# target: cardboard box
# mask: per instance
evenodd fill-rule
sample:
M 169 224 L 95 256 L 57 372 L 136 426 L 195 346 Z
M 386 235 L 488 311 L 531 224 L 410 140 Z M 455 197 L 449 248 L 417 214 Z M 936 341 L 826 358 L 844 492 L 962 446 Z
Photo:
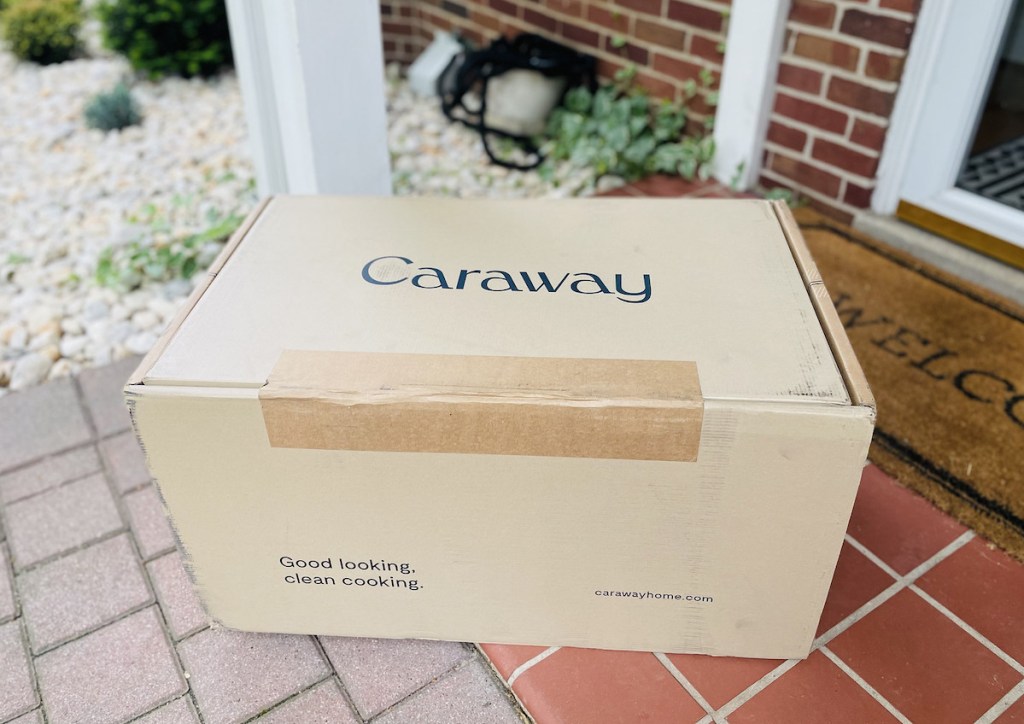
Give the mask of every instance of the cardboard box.
M 278 197 L 266 202 L 231 240 L 204 283 L 125 387 L 133 420 L 210 615 L 227 627 L 257 631 L 463 640 L 781 658 L 807 655 L 840 550 L 873 427 L 873 401 L 825 290 L 786 206 L 763 201 L 611 199 L 532 201 Z

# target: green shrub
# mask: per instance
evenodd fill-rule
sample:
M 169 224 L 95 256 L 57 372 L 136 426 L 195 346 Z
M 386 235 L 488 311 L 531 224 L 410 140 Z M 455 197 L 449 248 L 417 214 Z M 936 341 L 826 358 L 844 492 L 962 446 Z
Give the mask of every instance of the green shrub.
M 632 181 L 654 173 L 679 175 L 687 179 L 706 176 L 715 148 L 711 135 L 686 136 L 687 115 L 683 105 L 666 102 L 653 103 L 646 94 L 632 87 L 636 68 L 616 73 L 616 84 L 603 86 L 592 92 L 584 87 L 574 88 L 567 93 L 562 105 L 553 111 L 546 130 L 547 141 L 543 149 L 553 161 L 566 160 L 576 166 L 594 169 L 598 177 L 608 174 Z M 711 75 L 702 75 L 701 82 L 712 103 L 714 99 L 709 90 Z M 686 96 L 691 99 L 698 91 L 696 81 L 687 84 Z
M 111 91 L 98 94 L 91 99 L 86 106 L 84 113 L 86 123 L 88 127 L 104 131 L 119 130 L 129 126 L 136 125 L 141 122 L 142 117 L 136 102 L 127 86 L 123 82 L 117 84 Z
M 224 0 L 105 0 L 97 7 L 103 27 L 104 43 L 108 48 L 125 56 L 134 68 L 154 77 L 166 75 L 197 76 L 211 76 L 232 62 L 230 39 Z
M 11 52 L 20 59 L 43 64 L 59 63 L 68 60 L 75 54 L 79 47 L 77 34 L 82 22 L 82 11 L 78 0 L 7 0 L 0 15 L 0 27 Z

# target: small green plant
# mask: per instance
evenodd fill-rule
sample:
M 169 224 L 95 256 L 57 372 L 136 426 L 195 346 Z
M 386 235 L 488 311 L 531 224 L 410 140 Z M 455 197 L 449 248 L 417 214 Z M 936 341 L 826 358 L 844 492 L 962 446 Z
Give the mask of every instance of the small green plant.
M 127 86 L 122 82 L 116 85 L 111 91 L 98 94 L 91 99 L 86 106 L 84 112 L 85 120 L 88 127 L 104 131 L 119 130 L 126 127 L 139 124 L 143 118 L 136 102 Z
M 82 11 L 78 0 L 7 0 L 0 14 L 0 30 L 12 53 L 20 59 L 41 64 L 59 63 L 71 59 L 79 49 L 78 31 L 82 23 Z
M 135 69 L 154 77 L 166 75 L 197 76 L 211 76 L 232 63 L 231 47 L 224 0 L 105 0 L 97 7 L 103 27 L 104 44 L 109 48 L 124 55 Z
M 189 279 L 198 271 L 209 263 L 222 244 L 241 224 L 243 217 L 235 214 L 225 215 L 214 210 L 208 211 L 206 219 L 209 225 L 203 231 L 176 237 L 170 236 L 170 221 L 158 214 L 153 204 L 144 209 L 142 221 L 148 225 L 148 234 L 125 245 L 107 247 L 100 253 L 94 278 L 98 284 L 125 292 L 138 288 L 148 281 L 167 281 L 177 278 Z
M 764 198 L 768 200 L 780 200 L 787 204 L 792 209 L 800 208 L 807 205 L 807 200 L 796 191 L 781 186 L 772 188 L 764 193 Z
M 547 130 L 548 141 L 544 149 L 552 161 L 566 160 L 577 166 L 593 168 L 598 177 L 606 174 L 618 176 L 630 181 L 655 173 L 677 174 L 687 179 L 707 175 L 709 162 L 714 154 L 714 142 L 710 134 L 699 137 L 683 135 L 688 121 L 685 106 L 665 101 L 652 102 L 644 92 L 633 87 L 637 68 L 631 67 L 617 72 L 613 84 L 603 86 L 592 92 L 583 86 L 568 91 L 563 104 L 552 113 Z M 692 98 L 698 91 L 697 81 L 692 81 L 683 88 L 686 99 Z M 713 78 L 708 74 L 701 77 L 701 87 L 707 92 Z

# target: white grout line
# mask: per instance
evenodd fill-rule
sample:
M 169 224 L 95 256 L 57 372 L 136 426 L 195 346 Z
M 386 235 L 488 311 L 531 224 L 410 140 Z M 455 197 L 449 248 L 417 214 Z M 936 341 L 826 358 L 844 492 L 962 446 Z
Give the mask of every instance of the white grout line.
M 910 589 L 967 633 L 1018 673 L 1024 676 L 1024 664 L 1018 662 L 958 616 L 922 589 L 915 585 L 910 585 Z
M 834 664 L 844 672 L 847 676 L 853 680 L 892 715 L 903 724 L 912 724 L 912 722 L 906 717 L 890 702 L 832 651 L 823 645 L 819 650 Z
M 682 673 L 664 653 L 654 653 L 655 656 L 673 677 L 697 702 L 705 711 L 710 720 L 717 724 L 722 720 L 716 719 L 714 708 L 710 704 L 697 689 Z
M 979 718 L 977 724 L 990 724 L 995 721 L 1012 705 L 1024 697 L 1024 681 L 1022 681 L 1009 691 L 994 705 L 984 714 Z
M 892 576 L 908 584 L 913 582 L 973 539 L 975 535 L 972 531 L 967 530 L 932 556 L 904 575 L 898 573 L 865 546 L 850 535 L 845 536 L 847 542 Z
M 724 705 L 715 713 L 719 718 L 723 718 L 731 714 L 737 709 L 762 691 L 769 685 L 798 664 L 803 659 L 791 659 L 785 661 Z
M 846 541 L 896 580 L 891 585 L 815 640 L 811 650 L 821 649 L 827 657 L 830 653 L 824 646 L 833 639 L 909 585 L 915 580 L 971 540 L 975 536 L 971 531 L 967 531 L 903 577 L 857 540 L 847 534 Z M 799 658 L 784 662 L 731 700 L 714 713 L 718 719 L 726 717 L 763 690 L 769 685 L 799 663 Z M 858 676 L 854 674 L 850 677 L 865 689 L 873 698 L 888 705 L 887 710 L 891 707 L 879 694 Z
M 514 683 L 521 675 L 534 666 L 558 651 L 562 647 L 552 646 L 528 660 L 515 669 L 510 675 L 507 682 L 510 689 Z
M 967 531 L 905 575 L 901 575 L 861 543 L 848 534 L 844 537 L 848 543 L 888 574 L 895 579 L 895 582 L 815 640 L 814 647 L 819 648 L 835 638 L 890 599 L 922 575 L 974 538 L 973 532 Z

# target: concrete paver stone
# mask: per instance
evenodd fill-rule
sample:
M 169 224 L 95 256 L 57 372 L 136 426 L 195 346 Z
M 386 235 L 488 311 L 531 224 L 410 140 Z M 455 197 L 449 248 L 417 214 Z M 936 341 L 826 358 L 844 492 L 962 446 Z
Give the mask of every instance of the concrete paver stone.
M 111 478 L 116 489 L 122 494 L 150 483 L 151 479 L 150 473 L 147 467 L 144 454 L 135 436 L 134 432 L 128 431 L 106 439 L 100 443 L 100 450 L 108 469 L 111 473 Z
M 78 378 L 82 393 L 99 436 L 104 437 L 130 427 L 130 418 L 123 400 L 122 390 L 127 379 L 138 365 L 142 357 L 132 356 L 110 365 L 84 370 Z
M 494 680 L 486 664 L 478 659 L 463 666 L 434 684 L 420 691 L 374 720 L 374 724 L 461 724 L 468 721 L 477 724 L 523 724 L 517 708 Z
M 189 698 L 186 695 L 156 709 L 148 714 L 136 720 L 131 724 L 199 724 L 199 719 Z
M 79 724 L 121 722 L 140 715 L 185 692 L 187 688 L 160 621 L 156 607 L 150 607 L 42 655 L 35 660 L 41 693 L 49 724 Z
M 4 721 L 32 709 L 38 705 L 37 695 L 34 687 L 25 639 L 20 622 L 16 620 L 0 626 L 0 702 L 0 721 Z
M 261 724 L 292 724 L 299 721 L 305 724 L 360 724 L 360 720 L 353 713 L 336 681 L 332 679 L 319 684 L 278 706 L 257 720 Z
M 362 716 L 369 718 L 399 701 L 474 654 L 460 643 L 436 641 L 331 637 L 320 637 L 323 647 Z
M 124 505 L 141 554 L 144 560 L 148 560 L 176 548 L 176 538 L 172 530 L 162 501 L 154 485 L 150 485 L 123 497 Z
M 7 506 L 5 514 L 11 552 L 16 571 L 33 564 L 83 545 L 95 539 L 123 528 L 123 523 L 103 474 L 95 474 L 85 478 Z
M 36 709 L 11 721 L 9 724 L 44 724 L 44 721 L 41 709 Z
M 127 612 L 153 602 L 153 595 L 148 588 L 128 535 L 121 535 L 88 547 L 22 574 L 18 582 L 33 651 L 38 653 L 114 620 Z
M 87 445 L 62 453 L 47 457 L 35 463 L 0 476 L 0 503 L 10 503 L 46 491 L 66 482 L 100 471 L 102 467 L 97 450 L 94 445 Z
M 195 635 L 179 644 L 178 650 L 205 724 L 232 724 L 255 716 L 328 676 L 332 672 L 309 636 L 253 634 L 224 629 L 209 629 Z
M 146 564 L 148 571 L 173 639 L 178 640 L 209 625 L 209 620 L 185 568 L 182 553 L 175 551 Z
M 72 380 L 65 378 L 44 385 L 8 395 L 0 400 L 0 473 L 51 454 L 88 442 L 92 434 L 81 408 Z
M 0 548 L 0 622 L 6 621 L 18 615 L 18 605 L 14 594 L 12 573 L 9 554 L 6 543 L 1 543 Z

